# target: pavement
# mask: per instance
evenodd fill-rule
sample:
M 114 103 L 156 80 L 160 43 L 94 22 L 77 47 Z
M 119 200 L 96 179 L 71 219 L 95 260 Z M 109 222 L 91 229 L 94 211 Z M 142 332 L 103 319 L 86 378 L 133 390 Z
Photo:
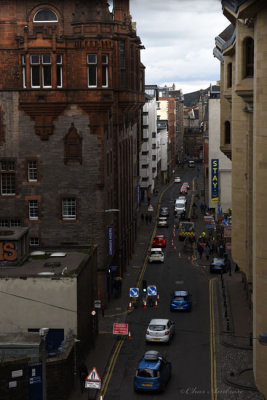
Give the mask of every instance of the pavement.
M 252 366 L 252 312 L 247 295 L 245 283 L 241 272 L 236 272 L 233 267 L 231 274 L 224 274 L 223 279 L 217 276 L 214 293 L 216 333 L 216 349 L 218 400 L 265 400 L 264 396 L 258 392 L 254 382 Z M 113 333 L 113 323 L 123 323 L 127 316 L 129 304 L 129 287 L 136 287 L 145 258 L 147 253 L 155 222 L 155 217 L 161 192 L 166 189 L 167 184 L 159 188 L 159 194 L 151 196 L 151 203 L 154 208 L 153 218 L 151 223 L 145 221 L 139 221 L 135 251 L 123 279 L 121 296 L 117 298 L 111 298 L 103 317 L 99 312 L 99 333 L 96 339 L 94 347 L 86 357 L 86 363 L 89 372 L 94 366 L 103 382 L 109 365 L 119 340 Z M 69 400 L 88 399 L 104 399 L 104 394 L 93 389 L 86 390 L 82 394 L 78 375 L 77 375 L 73 392 L 69 395 Z M 195 197 L 195 202 L 197 206 L 197 218 L 195 222 L 197 231 L 201 233 L 205 226 L 199 206 L 201 198 Z M 208 280 L 209 276 L 208 261 L 203 253 L 202 260 L 195 261 L 197 267 L 202 268 Z M 200 176 L 197 181 L 197 192 L 203 193 L 204 185 L 204 179 Z M 143 202 L 140 206 L 140 214 L 147 214 L 147 203 Z M 175 175 L 182 174 L 182 170 L 176 170 Z

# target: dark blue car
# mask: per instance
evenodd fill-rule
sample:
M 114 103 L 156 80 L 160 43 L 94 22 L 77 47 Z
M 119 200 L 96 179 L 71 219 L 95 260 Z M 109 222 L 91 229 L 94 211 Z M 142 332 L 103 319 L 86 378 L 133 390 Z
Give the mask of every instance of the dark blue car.
M 141 390 L 144 391 L 163 391 L 171 376 L 171 363 L 161 356 L 159 352 L 154 350 L 150 350 L 145 353 L 143 358 L 139 362 L 134 379 L 134 390 L 137 391 Z
M 174 291 L 171 298 L 170 307 L 170 311 L 183 310 L 187 311 L 191 311 L 192 306 L 192 302 L 191 295 L 188 291 Z

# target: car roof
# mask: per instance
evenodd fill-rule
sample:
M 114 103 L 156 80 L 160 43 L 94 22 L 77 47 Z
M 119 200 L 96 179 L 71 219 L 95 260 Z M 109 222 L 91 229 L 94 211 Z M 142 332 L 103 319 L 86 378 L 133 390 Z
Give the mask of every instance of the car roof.
M 168 323 L 169 319 L 165 319 L 155 318 L 157 319 L 152 319 L 149 324 L 150 325 L 164 325 Z
M 187 296 L 189 294 L 188 291 L 174 291 L 173 295 L 176 296 Z
M 145 353 L 142 359 L 139 363 L 138 368 L 141 369 L 148 368 L 157 370 L 160 366 L 162 358 L 159 352 L 154 350 L 150 350 L 146 352 Z

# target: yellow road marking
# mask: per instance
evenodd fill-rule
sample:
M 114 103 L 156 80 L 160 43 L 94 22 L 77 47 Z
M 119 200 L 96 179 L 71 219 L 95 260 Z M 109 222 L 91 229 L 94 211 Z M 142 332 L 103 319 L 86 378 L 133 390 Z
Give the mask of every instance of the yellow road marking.
M 211 373 L 211 400 L 217 400 L 217 385 L 216 366 L 216 353 L 215 332 L 215 324 L 214 313 L 213 292 L 213 285 L 215 278 L 214 278 L 209 281 L 209 286 L 210 308 L 210 351 Z

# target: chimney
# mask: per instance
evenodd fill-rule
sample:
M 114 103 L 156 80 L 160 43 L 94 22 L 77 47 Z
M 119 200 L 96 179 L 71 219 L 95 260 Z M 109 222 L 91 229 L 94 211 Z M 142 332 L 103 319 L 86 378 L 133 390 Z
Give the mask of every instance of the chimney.
M 122 23 L 128 22 L 132 21 L 131 20 L 129 5 L 129 0 L 113 0 L 113 7 L 114 21 Z

